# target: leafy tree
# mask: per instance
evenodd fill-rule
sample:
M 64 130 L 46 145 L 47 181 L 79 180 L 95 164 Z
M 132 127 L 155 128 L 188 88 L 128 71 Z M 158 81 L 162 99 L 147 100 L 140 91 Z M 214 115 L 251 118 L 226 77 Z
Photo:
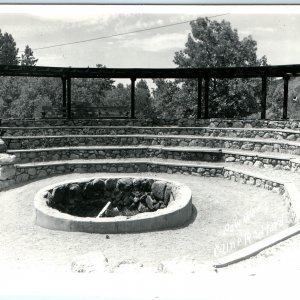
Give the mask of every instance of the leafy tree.
M 154 79 L 154 83 L 155 83 L 157 87 L 153 92 L 153 103 L 156 114 L 159 118 L 170 119 L 175 116 L 179 116 L 180 115 L 179 111 L 180 107 L 179 100 L 180 102 L 182 92 L 180 88 L 176 82 L 170 80 L 158 79 Z
M 270 97 L 272 100 L 268 108 L 267 113 L 268 118 L 273 118 L 278 119 L 282 118 L 283 104 L 283 100 L 284 96 L 283 95 L 284 85 L 282 79 L 278 79 L 273 81 L 273 83 L 270 88 Z M 288 117 L 292 119 L 300 119 L 300 77 L 290 78 L 289 83 L 288 106 Z
M 266 57 L 257 58 L 257 44 L 250 35 L 240 41 L 237 30 L 231 28 L 230 23 L 224 20 L 220 22 L 214 21 L 207 18 L 199 18 L 191 23 L 191 32 L 189 35 L 184 49 L 175 53 L 174 62 L 180 68 L 201 67 L 199 68 L 214 67 L 231 67 L 254 66 L 266 65 Z M 211 79 L 209 87 L 210 91 L 209 112 L 211 117 L 243 117 L 257 111 L 259 106 L 260 80 L 254 79 Z M 184 108 L 176 117 L 196 116 L 197 96 L 197 82 L 194 80 L 178 80 L 174 83 L 181 84 L 182 92 L 179 99 L 177 99 L 178 105 Z
M 72 79 L 72 98 L 73 102 L 79 105 L 83 105 L 93 107 L 102 106 L 107 91 L 111 90 L 113 87 L 114 80 L 107 78 L 81 78 L 77 79 Z M 97 68 L 104 68 L 106 67 L 100 64 L 96 64 Z
M 27 45 L 26 46 L 24 52 L 21 57 L 21 65 L 28 66 L 35 66 L 38 60 L 33 56 L 33 52 L 31 48 Z
M 0 64 L 12 65 L 16 65 L 19 64 L 18 53 L 19 48 L 16 48 L 16 43 L 13 38 L 11 34 L 5 33 L 3 35 L 0 29 Z
M 146 81 L 145 80 L 141 80 L 136 83 L 135 91 L 136 101 L 136 117 L 151 118 L 155 117 L 154 116 L 154 111 L 150 91 Z

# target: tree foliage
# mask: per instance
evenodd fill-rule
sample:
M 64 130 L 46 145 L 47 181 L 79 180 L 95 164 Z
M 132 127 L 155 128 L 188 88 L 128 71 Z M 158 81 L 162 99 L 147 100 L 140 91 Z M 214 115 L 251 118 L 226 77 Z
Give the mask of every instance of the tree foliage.
M 26 46 L 24 52 L 21 57 L 21 65 L 28 66 L 35 66 L 38 60 L 33 56 L 33 52 L 31 48 L 27 45 Z
M 6 31 L 3 35 L 0 29 L 0 64 L 15 65 L 19 63 L 18 52 L 18 48 L 16 48 L 16 43 L 13 38 L 11 34 L 6 33 Z
M 231 24 L 224 20 L 220 22 L 214 21 L 207 18 L 199 18 L 191 23 L 191 32 L 189 35 L 184 49 L 175 53 L 174 62 L 179 68 L 197 68 L 220 67 L 232 67 L 255 66 L 266 65 L 267 61 L 265 56 L 261 58 L 257 58 L 257 43 L 250 36 L 240 39 L 237 30 L 231 28 Z M 244 117 L 258 110 L 259 105 L 260 81 L 255 79 L 211 79 L 209 88 L 210 92 L 209 107 L 209 113 L 211 117 Z M 182 108 L 176 115 L 176 117 L 195 117 L 197 104 L 197 82 L 190 79 L 188 80 L 178 80 L 174 82 L 181 86 L 181 92 L 174 88 L 174 84 L 168 83 L 176 93 L 171 97 L 174 104 L 178 105 Z M 162 101 L 166 102 L 171 100 L 162 96 Z M 165 103 L 164 106 L 168 106 L 172 107 L 172 104 Z

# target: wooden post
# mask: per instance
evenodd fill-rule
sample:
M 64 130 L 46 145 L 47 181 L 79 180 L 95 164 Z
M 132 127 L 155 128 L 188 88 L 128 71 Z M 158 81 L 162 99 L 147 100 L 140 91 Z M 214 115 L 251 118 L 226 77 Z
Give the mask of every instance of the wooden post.
M 209 86 L 210 78 L 208 77 L 205 78 L 205 82 L 204 99 L 204 118 L 207 119 L 209 118 L 208 108 L 209 96 Z
M 66 92 L 66 78 L 64 77 L 60 78 L 62 79 L 62 103 L 63 113 L 63 117 L 66 117 L 66 105 L 67 107 L 66 103 L 67 105 Z
M 134 119 L 135 117 L 135 84 L 136 78 L 131 78 L 131 119 Z
M 262 76 L 262 85 L 261 102 L 261 119 L 266 119 L 266 106 L 267 90 L 267 78 L 264 74 L 264 76 Z
M 71 119 L 71 78 L 67 78 L 67 118 L 70 119 Z
M 284 83 L 284 91 L 283 108 L 283 113 L 282 117 L 283 119 L 287 119 L 288 100 L 288 89 L 289 79 L 289 75 L 288 77 L 287 75 L 283 77 Z
M 200 119 L 201 117 L 202 109 L 202 105 L 201 107 L 202 103 L 202 77 L 198 78 L 198 97 L 197 114 L 197 119 Z

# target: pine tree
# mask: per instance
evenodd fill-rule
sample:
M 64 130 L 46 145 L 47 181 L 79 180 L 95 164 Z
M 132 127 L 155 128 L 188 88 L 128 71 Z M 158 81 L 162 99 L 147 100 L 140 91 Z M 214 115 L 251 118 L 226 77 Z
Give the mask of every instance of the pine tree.
M 33 52 L 31 48 L 27 45 L 26 46 L 24 52 L 24 54 L 22 54 L 21 61 L 21 65 L 28 66 L 35 66 L 38 60 L 33 56 Z
M 16 43 L 13 38 L 11 34 L 5 33 L 3 35 L 0 29 L 0 64 L 9 65 L 15 65 L 19 64 L 18 52 L 19 50 L 20 49 L 16 48 Z

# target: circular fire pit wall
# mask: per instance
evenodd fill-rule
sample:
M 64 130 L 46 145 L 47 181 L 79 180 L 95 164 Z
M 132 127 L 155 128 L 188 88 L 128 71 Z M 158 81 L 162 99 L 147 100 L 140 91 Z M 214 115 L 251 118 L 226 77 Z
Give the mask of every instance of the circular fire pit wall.
M 188 221 L 191 216 L 192 211 L 191 192 L 187 186 L 171 181 L 167 181 L 155 178 L 109 177 L 111 178 L 104 178 L 84 179 L 77 181 L 70 181 L 47 187 L 37 193 L 34 201 L 35 209 L 35 220 L 37 225 L 50 229 L 70 231 L 78 231 L 98 233 L 107 233 L 138 232 L 165 229 L 182 225 Z

